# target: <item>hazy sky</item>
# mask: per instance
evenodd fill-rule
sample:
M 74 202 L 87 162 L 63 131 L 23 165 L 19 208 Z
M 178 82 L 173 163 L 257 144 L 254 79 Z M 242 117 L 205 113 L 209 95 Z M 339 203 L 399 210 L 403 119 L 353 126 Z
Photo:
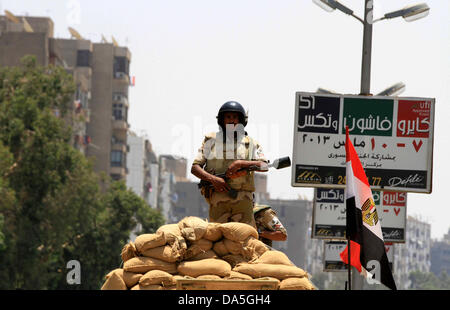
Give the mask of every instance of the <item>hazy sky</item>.
M 131 129 L 139 133 L 146 132 L 157 154 L 169 153 L 187 158 L 189 167 L 202 139 L 202 135 L 217 128 L 215 117 L 220 106 L 228 100 L 240 101 L 249 112 L 247 131 L 261 143 L 267 157 L 292 156 L 294 119 L 295 91 L 315 92 L 319 86 L 347 94 L 358 94 L 360 89 L 362 34 L 362 24 L 355 19 L 340 12 L 327 13 L 309 0 L 161 0 L 157 1 L 27 0 L 0 0 L 0 10 L 8 9 L 17 15 L 48 16 L 55 22 L 55 37 L 69 38 L 68 26 L 75 28 L 82 36 L 95 42 L 100 42 L 102 33 L 109 41 L 113 35 L 120 45 L 128 46 L 132 54 L 130 74 L 136 77 L 136 86 L 130 89 L 129 121 Z M 432 225 L 432 237 L 441 237 L 449 229 L 450 207 L 448 201 L 449 182 L 448 172 L 450 116 L 450 1 L 423 0 L 432 8 L 428 17 L 409 23 L 400 18 L 375 23 L 373 29 L 371 92 L 375 94 L 400 81 L 407 85 L 403 97 L 436 97 L 433 168 L 433 194 L 408 194 L 407 214 L 419 217 Z M 291 188 L 291 169 L 270 172 L 267 185 L 272 198 L 295 199 L 300 194 L 312 199 L 313 188 Z M 416 2 L 407 0 L 374 0 L 374 17 L 379 18 L 386 13 Z M 358 16 L 363 17 L 364 0 L 341 0 L 343 4 L 353 9 Z

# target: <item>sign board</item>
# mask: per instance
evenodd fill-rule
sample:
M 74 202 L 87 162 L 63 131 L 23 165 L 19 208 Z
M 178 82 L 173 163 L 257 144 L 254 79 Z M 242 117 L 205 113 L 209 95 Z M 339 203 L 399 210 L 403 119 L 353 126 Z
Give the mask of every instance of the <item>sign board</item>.
M 372 189 L 409 192 L 432 193 L 432 163 L 435 98 L 419 98 L 375 96 L 338 95 L 296 92 L 292 172 L 291 183 L 293 187 L 345 188 L 346 163 L 345 144 L 345 126 L 349 127 L 350 138 L 358 154 Z
M 344 189 L 331 189 L 315 188 L 313 207 L 312 232 L 312 238 L 325 239 L 346 239 L 346 210 Z M 407 193 L 402 192 L 378 191 L 372 191 L 374 200 L 381 225 L 384 241 L 388 242 L 405 243 Z
M 324 271 L 347 271 L 347 265 L 342 262 L 340 258 L 340 253 L 345 250 L 347 242 L 346 241 L 324 240 L 323 260 L 324 264 Z M 393 270 L 393 244 L 389 243 L 385 243 L 385 247 L 388 260 L 391 270 Z

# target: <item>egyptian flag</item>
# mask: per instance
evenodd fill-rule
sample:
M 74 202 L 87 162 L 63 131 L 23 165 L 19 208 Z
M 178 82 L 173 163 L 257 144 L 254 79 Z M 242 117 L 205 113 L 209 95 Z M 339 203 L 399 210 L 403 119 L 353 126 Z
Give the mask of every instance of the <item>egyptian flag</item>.
M 376 273 L 377 275 L 375 279 L 391 289 L 396 290 L 396 286 L 388 262 L 380 223 L 370 187 L 364 170 L 355 149 L 350 140 L 349 135 L 348 126 L 346 126 L 346 201 L 347 233 L 350 240 L 350 252 L 351 258 L 350 263 L 362 274 L 369 278 L 373 278 Z M 344 251 L 340 253 L 341 260 L 348 265 L 348 250 L 346 246 Z M 371 268 L 377 265 L 378 271 L 373 268 L 371 273 L 365 268 Z

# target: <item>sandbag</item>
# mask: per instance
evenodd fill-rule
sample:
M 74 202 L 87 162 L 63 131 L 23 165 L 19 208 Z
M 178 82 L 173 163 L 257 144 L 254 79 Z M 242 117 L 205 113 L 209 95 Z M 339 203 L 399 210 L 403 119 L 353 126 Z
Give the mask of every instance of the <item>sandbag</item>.
M 231 280 L 231 279 L 248 280 L 252 280 L 253 278 L 251 276 L 235 271 L 232 270 L 227 278 Z
M 204 260 L 192 261 L 184 261 L 179 264 L 177 269 L 179 274 L 183 275 L 187 275 L 193 277 L 197 277 L 201 275 L 205 275 L 212 274 L 224 277 L 228 276 L 231 270 L 231 266 L 225 261 L 220 259 L 202 259 Z
M 270 248 L 265 244 L 261 241 L 251 236 L 243 243 L 242 255 L 247 259 L 250 260 L 254 260 L 258 259 L 261 255 L 270 250 Z
M 273 277 L 281 280 L 292 277 L 302 277 L 306 276 L 306 272 L 302 269 L 295 266 L 278 265 L 270 264 L 258 264 L 242 263 L 235 266 L 232 270 L 252 276 L 252 278 Z
M 171 246 L 169 245 L 164 245 L 166 246 L 162 246 L 154 248 L 148 249 L 142 252 L 142 256 L 155 258 L 167 262 L 172 263 L 178 261 L 176 260 L 181 260 L 181 255 L 180 251 L 178 251 Z
M 218 258 L 218 256 L 212 249 L 204 252 L 202 252 L 192 257 L 185 259 L 185 260 L 189 261 L 193 261 L 198 260 L 210 258 Z
M 237 264 L 242 263 L 246 263 L 249 261 L 246 259 L 241 255 L 231 254 L 229 254 L 222 257 L 220 258 L 228 262 L 232 267 L 233 269 Z
M 196 241 L 202 238 L 206 232 L 208 224 L 208 223 L 200 218 L 192 216 L 189 216 L 184 218 L 178 223 L 182 236 L 187 240 L 192 241 Z
M 249 237 L 251 236 L 255 238 L 258 238 L 258 233 L 256 229 L 250 225 L 244 223 L 236 222 L 227 222 L 229 223 L 224 223 L 219 226 L 222 232 L 224 237 L 230 240 L 235 241 L 244 241 Z
M 123 248 L 122 247 L 121 255 L 122 261 L 125 262 L 130 259 L 134 257 L 138 256 L 136 248 L 133 242 L 128 242 L 130 243 L 125 244 Z
M 220 257 L 229 254 L 229 252 L 226 246 L 225 245 L 223 240 L 215 243 L 214 243 L 213 247 L 213 251 Z
M 172 275 L 166 272 L 159 270 L 151 270 L 146 273 L 140 278 L 139 283 L 140 285 L 144 286 L 153 285 L 172 286 L 176 284 L 176 283 Z
M 188 259 L 194 257 L 200 253 L 204 253 L 212 248 L 213 244 L 212 241 L 203 238 L 201 239 L 196 241 L 191 244 L 188 248 L 184 256 L 184 259 Z
M 274 264 L 283 265 L 294 266 L 294 265 L 289 259 L 286 255 L 286 254 L 280 251 L 275 250 L 271 250 L 265 252 L 258 258 L 253 261 L 249 262 L 252 263 L 257 263 Z
M 304 277 L 300 278 L 287 278 L 281 281 L 279 285 L 279 290 L 315 290 L 314 286 L 307 277 Z
M 243 245 L 239 242 L 230 240 L 230 239 L 225 238 L 224 237 L 223 242 L 229 253 L 236 255 L 238 255 L 242 253 L 243 249 Z
M 176 263 L 171 263 L 160 260 L 155 258 L 147 257 L 135 257 L 124 263 L 123 269 L 126 271 L 145 274 L 147 272 L 151 270 L 156 270 L 154 269 L 165 271 L 172 274 L 177 272 Z
M 223 235 L 221 230 L 220 228 L 220 224 L 218 223 L 208 223 L 206 231 L 204 236 L 203 237 L 203 238 L 214 242 L 219 240 L 221 239 Z
M 133 290 L 163 290 L 164 288 L 160 285 L 152 285 L 144 286 L 140 284 L 137 284 L 130 289 Z
M 158 247 L 164 245 L 165 245 L 166 241 L 165 240 L 164 234 L 160 233 L 157 233 L 153 234 L 143 234 L 136 237 L 134 244 L 138 253 L 141 253 L 149 249 Z
M 123 269 L 119 268 L 117 268 L 108 273 L 105 277 L 106 281 L 105 282 L 101 288 L 101 290 L 127 290 L 127 287 L 123 279 Z
M 165 243 L 170 244 L 171 244 L 177 240 L 182 237 L 182 236 L 178 223 L 174 223 L 176 224 L 169 224 L 163 225 L 158 228 L 156 232 L 158 234 L 162 234 L 164 235 Z
M 218 280 L 222 279 L 220 276 L 216 275 L 200 275 L 202 276 L 198 276 L 197 279 L 215 280 Z
M 143 274 L 130 272 L 126 271 L 123 271 L 123 279 L 127 287 L 130 288 L 136 285 L 139 281 Z

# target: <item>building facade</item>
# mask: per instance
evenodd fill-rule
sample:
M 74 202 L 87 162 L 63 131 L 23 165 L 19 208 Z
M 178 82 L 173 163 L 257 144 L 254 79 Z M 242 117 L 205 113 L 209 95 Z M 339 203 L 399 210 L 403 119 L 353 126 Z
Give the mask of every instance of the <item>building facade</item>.
M 127 139 L 127 143 L 129 151 L 127 157 L 127 166 L 128 174 L 126 180 L 127 187 L 132 189 L 135 193 L 146 201 L 152 208 L 157 208 L 157 191 L 159 175 L 158 174 L 158 164 L 156 155 L 149 140 L 144 137 L 140 137 L 135 132 L 129 131 Z
M 450 228 L 448 233 L 443 236 L 442 240 L 433 240 L 431 247 L 431 271 L 438 277 L 442 272 L 446 272 L 449 276 L 450 272 Z
M 19 66 L 22 58 L 26 55 L 34 55 L 38 64 L 44 66 L 53 65 L 62 66 L 73 76 L 76 87 L 72 102 L 68 103 L 72 113 L 64 119 L 73 129 L 72 143 L 74 147 L 88 157 L 93 159 L 95 172 L 105 172 L 115 180 L 125 180 L 127 172 L 126 166 L 128 121 L 128 110 L 129 66 L 131 58 L 131 52 L 125 47 L 121 47 L 111 43 L 93 43 L 72 32 L 72 39 L 53 38 L 54 24 L 50 18 L 44 17 L 14 16 L 10 14 L 6 16 L 0 16 L 0 66 Z M 60 116 L 59 111 L 55 111 L 55 115 Z

